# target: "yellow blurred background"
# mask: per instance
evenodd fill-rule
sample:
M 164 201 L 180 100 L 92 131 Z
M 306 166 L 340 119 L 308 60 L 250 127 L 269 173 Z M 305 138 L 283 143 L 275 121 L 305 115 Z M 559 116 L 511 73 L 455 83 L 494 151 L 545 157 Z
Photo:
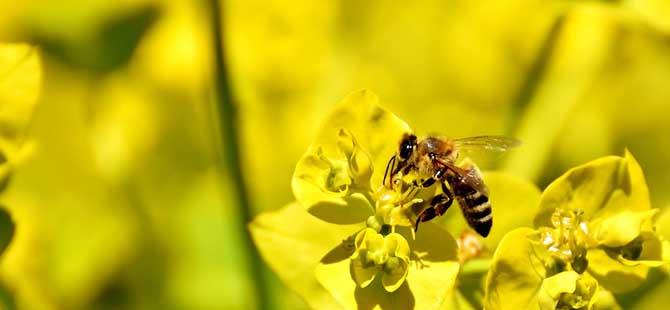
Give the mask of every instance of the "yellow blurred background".
M 43 70 L 39 100 L 27 133 L 29 149 L 0 200 L 16 224 L 15 236 L 0 261 L 1 299 L 7 309 L 252 309 L 259 306 L 259 284 L 252 271 L 261 268 L 270 308 L 290 309 L 306 307 L 248 252 L 237 188 L 241 184 L 248 195 L 250 216 L 291 203 L 290 179 L 295 163 L 310 143 L 326 111 L 353 90 L 369 87 L 379 95 L 383 105 L 409 123 L 419 134 L 440 133 L 455 137 L 499 133 L 521 139 L 525 145 L 489 168 L 500 168 L 527 178 L 542 187 L 570 167 L 607 154 L 621 155 L 627 147 L 637 158 L 646 174 L 655 208 L 670 205 L 670 3 L 665 0 L 574 1 L 507 0 L 487 1 L 446 0 L 392 1 L 223 0 L 217 13 L 211 1 L 125 0 L 14 1 L 0 0 L 0 42 L 28 42 L 39 49 Z M 234 128 L 240 142 L 232 145 L 222 140 L 216 84 L 215 14 L 219 14 L 223 27 L 225 72 L 239 119 Z M 619 302 L 626 307 L 669 303 L 667 276 L 659 275 L 657 281 Z M 241 152 L 242 184 L 224 162 L 226 152 Z

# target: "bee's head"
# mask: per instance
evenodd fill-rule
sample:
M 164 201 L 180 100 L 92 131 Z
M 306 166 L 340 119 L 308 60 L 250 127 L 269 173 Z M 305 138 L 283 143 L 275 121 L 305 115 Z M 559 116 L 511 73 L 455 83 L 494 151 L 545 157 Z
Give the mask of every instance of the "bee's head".
M 417 138 L 415 135 L 411 134 L 405 134 L 402 139 L 399 148 L 398 157 L 400 161 L 404 162 L 408 160 L 414 151 L 416 147 L 417 143 Z

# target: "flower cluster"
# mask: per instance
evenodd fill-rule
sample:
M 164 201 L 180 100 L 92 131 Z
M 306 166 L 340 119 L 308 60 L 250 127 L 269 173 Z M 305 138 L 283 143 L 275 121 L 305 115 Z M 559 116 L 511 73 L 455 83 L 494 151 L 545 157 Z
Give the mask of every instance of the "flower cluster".
M 317 135 L 316 141 L 298 162 L 291 184 L 297 202 L 273 214 L 263 214 L 250 225 L 257 246 L 268 262 L 291 287 L 303 296 L 315 307 L 338 304 L 347 308 L 355 308 L 365 304 L 385 308 L 393 304 L 427 309 L 438 308 L 448 296 L 455 284 L 459 268 L 457 241 L 445 230 L 435 223 L 424 223 L 420 233 L 415 234 L 412 227 L 418 212 L 427 205 L 426 198 L 434 196 L 437 186 L 415 192 L 408 180 L 396 179 L 393 186 L 383 186 L 382 179 L 389 157 L 395 154 L 400 138 L 411 130 L 407 124 L 378 105 L 378 99 L 373 93 L 364 90 L 352 94 L 334 109 Z M 302 284 L 285 274 L 286 263 L 300 270 Z M 280 243 L 287 246 L 289 236 L 297 238 L 290 243 L 301 244 L 301 248 L 290 250 L 278 249 Z M 284 235 L 284 240 L 277 242 L 278 234 Z M 305 254 L 311 257 L 308 262 Z
M 315 141 L 297 163 L 292 182 L 296 202 L 274 212 L 261 215 L 249 224 L 254 240 L 265 260 L 286 284 L 299 294 L 314 308 L 366 308 L 433 309 L 446 308 L 477 309 L 569 309 L 618 308 L 614 295 L 632 290 L 646 280 L 649 269 L 667 263 L 670 250 L 668 244 L 653 228 L 658 209 L 651 209 L 648 191 L 640 167 L 629 153 L 624 157 L 606 157 L 568 171 L 542 192 L 533 184 L 500 172 L 488 172 L 483 175 L 490 192 L 490 200 L 495 211 L 494 226 L 485 240 L 470 230 L 458 211 L 451 210 L 442 217 L 422 224 L 419 233 L 412 230 L 416 217 L 440 190 L 438 185 L 420 189 L 412 185 L 412 174 L 393 177 L 389 185 L 381 184 L 387 163 L 397 149 L 399 139 L 411 130 L 408 125 L 378 105 L 378 98 L 368 90 L 352 94 L 337 106 L 325 121 Z M 443 226 L 460 235 L 457 241 Z
M 572 169 L 548 186 L 542 195 L 534 223 L 535 229 L 522 228 L 511 231 L 502 240 L 494 257 L 487 279 L 485 305 L 487 309 L 567 309 L 618 308 L 613 294 L 628 292 L 640 286 L 646 279 L 649 269 L 667 263 L 670 256 L 670 246 L 654 229 L 653 220 L 659 209 L 651 208 L 647 189 L 641 169 L 630 153 L 626 153 L 625 157 L 605 157 Z

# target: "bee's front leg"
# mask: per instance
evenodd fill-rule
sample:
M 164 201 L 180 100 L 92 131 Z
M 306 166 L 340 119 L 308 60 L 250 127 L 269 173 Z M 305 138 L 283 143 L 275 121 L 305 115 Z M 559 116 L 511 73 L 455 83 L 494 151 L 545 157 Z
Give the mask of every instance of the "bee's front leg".
M 446 173 L 446 167 L 441 169 L 436 170 L 434 174 L 430 177 L 420 182 L 416 180 L 413 181 L 413 185 L 415 186 L 424 188 L 432 186 L 435 182 L 442 181 Z
M 396 155 L 393 155 L 389 160 L 386 167 L 385 173 L 383 179 L 382 185 L 386 186 L 386 180 L 389 172 L 390 170 L 391 174 L 389 185 L 392 185 L 393 181 L 393 176 L 395 169 L 396 159 Z

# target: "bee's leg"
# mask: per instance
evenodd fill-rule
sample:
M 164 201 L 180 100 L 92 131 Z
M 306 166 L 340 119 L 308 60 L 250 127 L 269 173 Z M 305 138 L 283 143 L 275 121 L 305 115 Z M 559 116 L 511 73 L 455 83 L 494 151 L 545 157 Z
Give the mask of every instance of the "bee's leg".
M 443 193 L 434 197 L 431 201 L 431 207 L 421 212 L 417 217 L 415 227 L 415 231 L 418 231 L 418 226 L 420 222 L 428 221 L 436 217 L 444 214 L 453 203 L 453 197 L 451 193 L 444 183 L 442 183 L 442 187 Z
M 392 184 L 393 176 L 393 171 L 395 170 L 396 156 L 397 155 L 393 155 L 389 160 L 389 161 L 387 164 L 384 176 L 382 185 L 385 185 L 388 172 L 389 172 L 389 167 L 392 174 L 391 175 L 390 181 Z
M 435 172 L 432 176 L 424 180 L 420 184 L 421 187 L 429 187 L 435 183 L 435 182 L 440 181 L 444 178 L 446 170 L 446 168 L 444 169 L 440 169 Z M 413 185 L 415 186 L 419 186 L 419 184 L 416 180 Z
M 417 217 L 415 225 L 415 232 L 419 230 L 418 229 L 419 223 L 428 221 L 436 217 L 436 212 L 435 208 L 431 206 L 427 209 L 423 210 Z
M 436 212 L 437 216 L 443 215 L 453 203 L 453 196 L 448 188 L 445 183 L 441 183 L 443 194 L 434 198 L 431 204 L 433 204 Z M 439 196 L 440 200 L 436 200 Z
M 411 170 L 412 168 L 416 168 L 415 167 L 413 164 L 409 164 L 403 167 L 400 165 L 398 165 L 397 170 L 398 171 L 402 170 L 404 175 L 408 174 Z

